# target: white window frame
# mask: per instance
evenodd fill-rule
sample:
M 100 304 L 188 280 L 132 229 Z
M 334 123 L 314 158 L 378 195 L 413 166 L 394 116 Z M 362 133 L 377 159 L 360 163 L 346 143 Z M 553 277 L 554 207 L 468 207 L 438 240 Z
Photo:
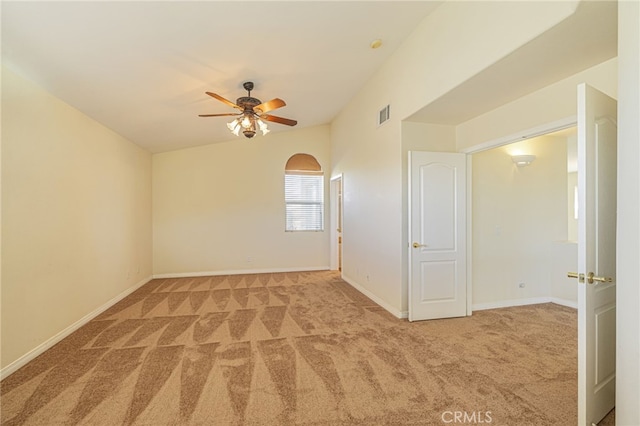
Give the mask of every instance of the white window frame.
M 324 231 L 325 214 L 324 209 L 324 173 L 321 171 L 286 171 L 284 188 L 285 192 L 285 232 L 320 232 Z M 317 178 L 319 184 L 316 193 L 312 194 L 298 194 L 299 197 L 294 198 L 289 190 L 287 181 L 293 176 L 306 177 L 312 177 Z M 295 206 L 302 208 L 299 210 L 300 216 L 295 225 L 291 216 L 291 210 L 288 206 Z M 304 209 L 303 206 L 308 206 L 312 209 Z

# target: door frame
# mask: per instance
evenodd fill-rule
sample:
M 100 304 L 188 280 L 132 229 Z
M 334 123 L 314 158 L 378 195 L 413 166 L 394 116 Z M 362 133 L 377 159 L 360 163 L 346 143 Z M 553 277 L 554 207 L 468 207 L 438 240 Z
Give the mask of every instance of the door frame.
M 340 210 L 339 205 L 338 193 L 340 192 L 344 195 L 344 183 L 343 174 L 341 173 L 330 178 L 330 210 L 329 215 L 330 219 L 329 224 L 330 222 L 330 260 L 329 265 L 331 270 L 338 270 L 338 266 L 340 263 L 338 256 L 342 257 L 338 249 L 338 236 L 337 227 L 339 222 L 342 226 L 341 233 L 342 235 L 344 231 L 344 203 L 343 201 Z M 344 265 L 342 261 L 342 270 L 344 270 Z
M 577 125 L 577 115 L 572 115 L 556 121 L 544 123 L 534 127 L 526 129 L 472 146 L 459 151 L 460 152 L 468 154 L 472 154 L 487 150 L 540 136 L 573 127 Z

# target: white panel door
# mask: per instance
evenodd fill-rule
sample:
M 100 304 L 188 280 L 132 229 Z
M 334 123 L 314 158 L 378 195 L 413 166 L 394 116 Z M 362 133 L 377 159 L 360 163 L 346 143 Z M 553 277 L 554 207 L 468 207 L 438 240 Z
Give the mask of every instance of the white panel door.
M 465 316 L 467 307 L 466 282 L 466 155 L 457 153 L 439 153 L 412 151 L 409 155 L 410 170 L 409 175 L 409 259 L 410 263 L 409 286 L 409 321 Z
M 617 121 L 617 105 L 615 100 L 582 83 L 578 88 L 578 194 L 579 204 L 578 235 L 578 277 L 580 282 L 578 297 L 578 422 L 581 426 L 596 424 L 615 406 L 615 396 L 616 292 L 615 287 L 616 243 Z

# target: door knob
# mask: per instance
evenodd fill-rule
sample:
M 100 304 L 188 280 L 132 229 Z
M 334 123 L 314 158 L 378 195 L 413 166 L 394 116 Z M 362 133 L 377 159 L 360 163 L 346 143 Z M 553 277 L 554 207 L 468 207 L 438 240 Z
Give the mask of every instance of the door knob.
M 427 247 L 426 246 L 428 245 L 424 244 L 420 244 L 416 242 L 413 243 L 413 248 Z
M 567 275 L 568 278 L 576 278 L 578 279 L 580 283 L 584 283 L 584 274 L 580 274 L 576 272 L 568 272 Z
M 603 277 L 595 276 L 594 272 L 589 272 L 587 276 L 587 283 L 592 284 L 595 282 L 609 283 L 613 281 L 611 277 Z
M 609 283 L 613 281 L 611 277 L 603 277 L 595 276 L 594 272 L 589 272 L 585 278 L 585 275 L 580 273 L 574 272 L 568 272 L 566 277 L 573 278 L 577 278 L 580 283 L 584 283 L 586 278 L 587 284 L 592 284 L 595 282 Z

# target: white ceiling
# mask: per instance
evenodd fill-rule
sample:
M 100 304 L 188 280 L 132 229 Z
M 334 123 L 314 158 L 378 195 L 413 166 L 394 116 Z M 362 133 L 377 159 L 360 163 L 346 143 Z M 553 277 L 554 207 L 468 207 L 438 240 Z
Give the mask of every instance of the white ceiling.
M 420 1 L 329 1 L 319 2 L 263 1 L 253 2 L 239 1 L 47 2 L 2 1 L 2 60 L 4 65 L 35 82 L 54 95 L 135 143 L 154 153 L 234 139 L 225 126 L 226 118 L 199 118 L 198 114 L 236 112 L 229 107 L 206 95 L 205 91 L 214 92 L 232 101 L 246 95 L 241 83 L 249 80 L 256 83 L 252 95 L 264 101 L 277 97 L 284 99 L 288 105 L 273 114 L 297 120 L 299 128 L 329 123 L 423 18 L 442 2 Z M 289 130 L 287 126 L 271 123 L 269 127 L 273 132 Z M 375 50 L 369 47 L 371 40 L 383 39 L 383 46 Z
M 235 137 L 226 129 L 227 118 L 199 118 L 198 114 L 236 112 L 231 108 L 203 93 L 210 90 L 232 101 L 246 94 L 241 83 L 249 80 L 256 83 L 252 95 L 264 101 L 277 97 L 284 99 L 288 105 L 272 114 L 297 120 L 297 128 L 329 123 L 425 16 L 432 12 L 443 1 L 160 1 L 56 2 L 2 1 L 2 63 L 79 110 L 153 153 L 225 141 Z M 617 1 L 583 1 L 573 16 L 415 113 L 409 120 L 455 125 L 614 56 L 617 52 Z M 287 126 L 270 123 L 273 132 L 290 130 Z M 372 39 L 383 39 L 382 48 L 370 49 Z

